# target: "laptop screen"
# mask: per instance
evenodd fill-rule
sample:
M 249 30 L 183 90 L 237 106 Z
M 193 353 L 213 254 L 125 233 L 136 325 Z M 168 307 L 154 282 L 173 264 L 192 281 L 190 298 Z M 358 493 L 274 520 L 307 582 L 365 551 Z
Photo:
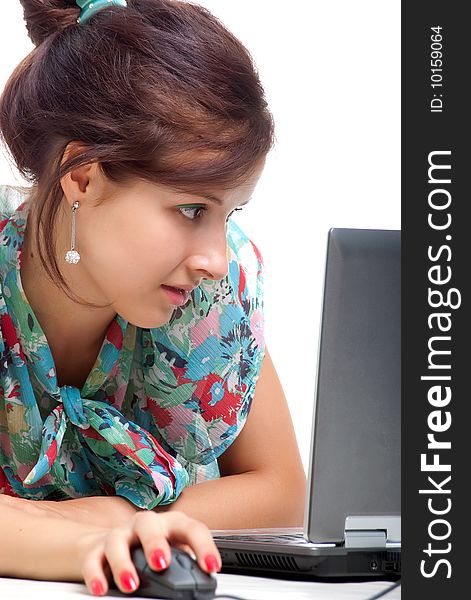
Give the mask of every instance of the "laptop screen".
M 400 271 L 400 230 L 339 229 L 329 230 L 318 360 L 317 380 L 304 536 L 312 542 L 343 542 L 346 517 L 371 515 L 386 516 L 400 515 L 400 310 L 401 300 Z

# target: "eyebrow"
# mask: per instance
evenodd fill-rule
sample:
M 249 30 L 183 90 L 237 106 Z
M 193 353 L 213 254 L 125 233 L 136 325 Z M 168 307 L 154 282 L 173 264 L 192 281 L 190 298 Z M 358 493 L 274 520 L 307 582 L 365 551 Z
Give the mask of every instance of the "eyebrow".
M 223 202 L 216 196 L 212 194 L 205 193 L 203 197 L 221 206 L 223 205 Z M 247 201 L 239 205 L 242 206 L 248 204 L 251 199 L 251 196 Z

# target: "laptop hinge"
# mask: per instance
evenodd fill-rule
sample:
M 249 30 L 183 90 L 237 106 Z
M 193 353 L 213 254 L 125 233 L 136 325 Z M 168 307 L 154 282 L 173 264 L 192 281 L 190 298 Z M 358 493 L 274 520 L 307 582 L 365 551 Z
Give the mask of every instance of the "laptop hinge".
M 389 544 L 398 544 L 401 540 L 401 516 L 348 516 L 345 521 L 344 544 L 346 548 L 385 548 Z

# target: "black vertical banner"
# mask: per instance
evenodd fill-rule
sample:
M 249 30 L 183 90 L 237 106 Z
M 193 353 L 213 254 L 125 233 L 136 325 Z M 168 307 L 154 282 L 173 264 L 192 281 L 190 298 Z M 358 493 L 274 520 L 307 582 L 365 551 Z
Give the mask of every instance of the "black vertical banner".
M 471 374 L 470 282 L 471 276 L 471 128 L 469 91 L 471 24 L 467 2 L 421 0 L 402 2 L 402 310 L 402 576 L 402 598 L 450 599 L 471 597 L 469 560 L 471 540 L 471 396 L 469 379 Z

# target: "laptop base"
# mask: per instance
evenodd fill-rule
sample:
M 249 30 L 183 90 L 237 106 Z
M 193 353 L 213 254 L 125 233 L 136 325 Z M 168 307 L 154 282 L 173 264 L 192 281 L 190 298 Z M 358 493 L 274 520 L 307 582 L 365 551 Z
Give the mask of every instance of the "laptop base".
M 303 579 L 324 578 L 358 578 L 397 579 L 401 572 L 401 554 L 400 550 L 379 549 L 375 551 L 370 548 L 350 550 L 343 547 L 328 547 L 310 548 L 307 554 L 305 547 L 298 554 L 292 546 L 282 550 L 264 549 L 262 544 L 259 548 L 248 549 L 246 544 L 242 544 L 238 550 L 236 543 L 231 542 L 226 549 L 224 541 L 216 540 L 216 544 L 221 555 L 223 567 L 222 572 L 235 574 L 256 575 L 260 576 Z

